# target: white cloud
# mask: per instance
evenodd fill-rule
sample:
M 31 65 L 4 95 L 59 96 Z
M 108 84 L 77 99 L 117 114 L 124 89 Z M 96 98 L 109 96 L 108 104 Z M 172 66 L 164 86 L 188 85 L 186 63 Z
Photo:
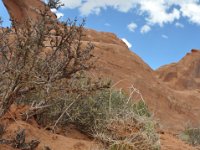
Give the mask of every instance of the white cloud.
M 133 45 L 129 42 L 128 41 L 127 39 L 123 38 L 122 37 L 122 41 L 129 47 L 127 48 L 131 48 L 132 46 Z
M 51 9 L 52 12 L 56 14 L 57 18 L 59 19 L 64 16 L 64 14 L 60 12 L 53 8 L 54 9 Z
M 127 12 L 133 8 L 135 4 L 135 0 L 126 0 L 125 2 L 121 0 L 84 0 L 84 1 L 82 0 L 82 4 L 80 8 L 79 9 L 82 15 L 86 15 L 86 16 L 92 13 L 94 14 L 98 14 L 100 13 L 102 9 L 106 9 L 107 7 L 111 7 L 121 12 Z
M 200 25 L 200 5 L 194 2 L 190 2 L 190 3 L 185 4 L 187 3 L 185 3 L 181 5 L 181 11 L 183 16 L 188 18 L 190 22 L 194 23 L 198 25 Z
M 108 23 L 103 24 L 108 27 L 110 27 L 112 25 Z
M 81 5 L 83 1 L 81 0 L 61 0 L 64 5 L 63 7 L 66 8 L 73 9 L 81 6 Z
M 130 30 L 128 31 L 135 32 L 136 27 L 137 29 L 137 24 L 133 22 L 129 24 L 128 23 L 127 28 Z
M 70 8 L 68 9 L 78 8 L 82 16 L 87 16 L 91 14 L 95 14 L 98 15 L 104 8 L 104 10 L 109 7 L 121 12 L 125 13 L 130 12 L 138 12 L 137 14 L 143 17 L 147 24 L 151 25 L 157 25 L 155 24 L 162 26 L 165 24 L 169 23 L 173 23 L 177 21 L 181 18 L 187 18 L 189 22 L 194 23 L 198 25 L 200 25 L 200 0 L 125 0 L 127 1 L 119 0 L 63 0 L 61 1 L 65 4 L 64 8 Z M 135 9 L 136 9 L 136 11 L 132 11 L 130 10 Z
M 177 23 L 176 21 L 175 26 L 179 28 L 184 28 L 184 25 L 178 22 Z
M 143 25 L 140 31 L 142 34 L 149 32 L 151 29 L 152 28 L 148 25 L 144 25 L 144 27 Z
M 168 39 L 169 37 L 167 35 L 163 34 L 160 36 L 165 39 Z
M 142 0 L 139 2 L 140 8 L 140 14 L 147 14 L 147 17 L 145 19 L 147 22 L 153 25 L 155 24 L 159 24 L 161 26 L 166 23 L 171 23 L 175 20 L 180 18 L 180 14 L 179 10 L 178 10 L 174 8 L 171 12 L 167 12 L 168 8 L 170 8 L 166 4 L 164 0 Z

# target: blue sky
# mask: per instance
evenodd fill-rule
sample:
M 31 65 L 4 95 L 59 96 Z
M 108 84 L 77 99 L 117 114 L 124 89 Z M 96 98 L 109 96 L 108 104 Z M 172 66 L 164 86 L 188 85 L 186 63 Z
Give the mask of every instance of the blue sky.
M 122 39 L 128 41 L 131 50 L 137 54 L 148 64 L 154 69 L 166 64 L 179 61 L 183 56 L 193 48 L 200 49 L 200 0 L 62 0 L 65 6 L 59 10 L 59 15 L 63 16 L 61 20 L 78 17 L 79 19 L 83 18 L 87 18 L 86 27 L 100 31 L 112 32 Z M 1 1 L 0 4 L 0 15 L 4 21 L 4 26 L 9 26 L 8 15 Z

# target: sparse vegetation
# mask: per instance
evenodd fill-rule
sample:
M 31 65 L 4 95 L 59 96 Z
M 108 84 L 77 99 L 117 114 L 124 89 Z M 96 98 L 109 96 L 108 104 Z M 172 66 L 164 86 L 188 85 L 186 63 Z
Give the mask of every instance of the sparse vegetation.
M 200 128 L 186 128 L 188 129 L 184 129 L 186 130 L 182 132 L 179 137 L 184 141 L 194 146 L 199 146 L 200 144 Z
M 54 104 L 49 103 L 50 106 L 46 108 L 43 108 L 44 111 L 36 116 L 37 122 L 44 126 L 45 125 L 53 127 L 54 130 L 56 126 L 57 127 L 61 128 L 70 124 L 74 124 L 79 130 L 92 137 L 104 143 L 105 147 L 110 150 L 123 147 L 135 148 L 154 149 L 159 149 L 159 137 L 156 132 L 156 124 L 151 117 L 150 113 L 144 101 L 134 102 L 129 100 L 129 98 L 126 94 L 116 91 L 104 88 L 88 94 L 82 97 L 79 97 L 78 94 L 66 94 L 66 98 L 57 102 L 53 103 Z M 59 123 L 57 121 L 59 117 L 64 112 L 62 118 L 60 118 Z M 82 87 L 84 87 L 84 82 L 82 82 Z M 30 101 L 29 104 L 33 104 Z M 145 111 L 145 113 L 140 113 Z
M 41 14 L 37 24 L 32 24 L 30 20 L 26 21 L 23 26 L 19 25 L 13 21 L 12 29 L 1 30 L 0 37 L 0 98 L 1 102 L 0 107 L 0 117 L 5 114 L 13 103 L 20 104 L 24 104 L 31 107 L 24 113 L 22 119 L 27 120 L 33 117 L 41 127 L 52 127 L 52 131 L 57 127 L 61 128 L 70 124 L 76 125 L 80 130 L 102 142 L 105 147 L 109 150 L 129 150 L 127 149 L 150 150 L 159 149 L 159 138 L 155 130 L 155 124 L 147 107 L 143 99 L 136 103 L 131 97 L 121 92 L 116 91 L 110 88 L 110 82 L 97 79 L 93 79 L 85 72 L 93 67 L 92 54 L 93 46 L 90 42 L 84 47 L 81 42 L 84 28 L 84 21 L 77 27 L 77 20 L 60 23 L 56 20 L 50 19 L 47 12 L 40 12 Z M 56 5 L 60 1 L 52 1 L 52 5 Z
M 159 138 L 155 131 L 156 125 L 155 123 L 149 115 L 151 115 L 150 114 L 146 105 L 147 104 L 141 105 L 145 101 L 134 102 L 129 100 L 130 97 L 129 97 L 122 93 L 115 91 L 110 91 L 112 92 L 111 97 L 104 98 L 105 102 L 107 98 L 107 106 L 110 102 L 111 103 L 110 108 L 107 107 L 106 119 L 103 126 L 104 128 L 100 130 L 96 129 L 95 131 L 96 131 L 94 136 L 107 144 L 109 150 L 122 149 L 122 150 L 131 149 L 159 149 Z M 139 113 L 143 110 L 146 110 L 146 113 Z M 108 111 L 111 110 L 110 112 Z

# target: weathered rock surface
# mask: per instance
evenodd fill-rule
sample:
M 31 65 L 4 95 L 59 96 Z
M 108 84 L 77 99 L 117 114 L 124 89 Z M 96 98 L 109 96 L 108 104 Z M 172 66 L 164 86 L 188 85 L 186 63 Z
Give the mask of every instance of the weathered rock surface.
M 37 23 L 38 18 L 40 17 L 39 12 L 46 10 L 44 9 L 48 9 L 50 8 L 46 8 L 44 4 L 41 0 L 3 0 L 3 2 L 8 11 L 8 12 L 10 15 L 12 20 L 14 20 L 19 23 L 22 23 L 28 19 L 30 19 L 34 24 L 35 20 Z M 57 17 L 53 14 L 49 12 L 49 14 L 52 18 L 56 18 Z
M 174 89 L 179 90 L 200 90 L 200 50 L 196 50 L 194 49 L 189 53 L 187 53 L 187 55 L 177 63 L 175 63 L 161 67 L 156 71 L 158 78 L 165 82 L 168 86 Z

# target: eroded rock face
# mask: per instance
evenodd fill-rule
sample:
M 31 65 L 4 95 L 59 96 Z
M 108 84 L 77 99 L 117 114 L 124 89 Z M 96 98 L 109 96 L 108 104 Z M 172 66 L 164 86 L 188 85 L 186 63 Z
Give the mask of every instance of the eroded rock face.
M 168 86 L 174 89 L 179 90 L 200 90 L 200 50 L 198 50 L 193 49 L 190 53 L 186 53 L 188 54 L 182 59 L 178 62 L 173 64 L 164 66 L 160 68 L 156 71 L 157 73 L 158 78 L 165 82 Z
M 99 58 L 96 63 L 96 69 L 91 73 L 96 76 L 101 76 L 112 79 L 114 83 L 118 83 L 114 86 L 119 89 L 123 88 L 129 93 L 131 85 L 132 86 L 140 90 L 149 107 L 156 118 L 161 124 L 163 128 L 169 128 L 175 130 L 179 130 L 185 128 L 187 121 L 194 125 L 198 125 L 200 122 L 199 118 L 200 110 L 196 110 L 200 103 L 200 94 L 196 92 L 180 92 L 168 87 L 168 85 L 164 84 L 163 81 L 169 82 L 179 77 L 179 71 L 175 68 L 176 64 L 169 65 L 165 68 L 171 68 L 169 72 L 168 69 L 164 69 L 165 71 L 159 71 L 155 72 L 138 56 L 134 53 L 129 50 L 125 43 L 121 40 L 115 35 L 111 33 L 99 32 L 93 30 L 87 29 L 85 31 L 86 36 L 83 39 L 83 43 L 90 41 L 95 45 L 94 56 Z M 32 10 L 43 8 L 45 4 L 39 0 L 2 0 L 7 8 L 9 13 L 13 19 L 17 19 L 21 23 L 28 18 L 31 18 L 31 20 L 37 21 L 38 13 Z M 199 77 L 199 72 L 198 67 L 191 67 L 194 66 L 198 66 L 198 62 L 197 65 L 191 65 L 190 69 L 192 73 L 191 72 L 190 78 Z M 195 54 L 199 52 L 195 52 L 190 55 L 192 59 L 194 54 L 196 59 L 199 59 L 199 54 L 197 58 Z M 156 76 L 157 73 L 160 79 L 164 81 L 159 80 Z M 54 15 L 50 11 L 49 12 L 53 17 Z M 184 63 L 191 63 L 190 61 Z M 184 76 L 187 77 L 188 75 Z
M 28 19 L 30 19 L 34 22 L 37 21 L 40 16 L 40 14 L 39 16 L 40 11 L 44 11 L 45 7 L 44 3 L 40 0 L 3 0 L 3 2 L 8 11 L 10 15 L 12 20 L 14 20 L 19 23 L 22 23 Z M 49 10 L 49 15 L 54 18 L 56 18 L 56 16 L 52 13 Z

